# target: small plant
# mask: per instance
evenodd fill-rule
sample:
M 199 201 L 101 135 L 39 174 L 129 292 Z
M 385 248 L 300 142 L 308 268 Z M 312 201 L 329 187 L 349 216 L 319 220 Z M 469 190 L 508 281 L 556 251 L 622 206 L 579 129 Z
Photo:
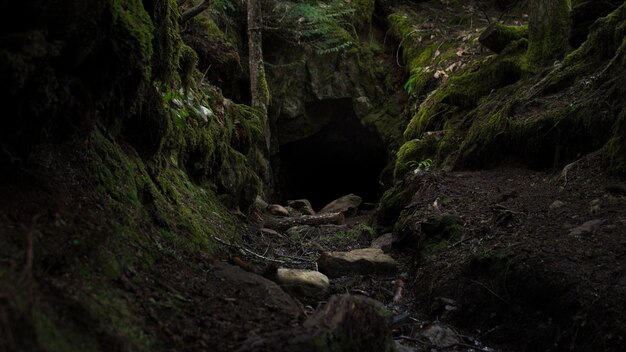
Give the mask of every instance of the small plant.
M 431 167 L 432 167 L 434 163 L 432 159 L 425 159 L 423 160 L 418 162 L 416 161 L 412 161 L 408 163 L 408 167 L 413 168 L 414 168 L 413 173 L 417 174 L 424 171 L 429 171 Z
M 414 71 L 409 78 L 405 84 L 404 87 L 408 95 L 414 98 L 416 97 L 418 92 L 416 90 L 416 84 L 421 75 L 422 71 L 421 68 L 419 69 Z

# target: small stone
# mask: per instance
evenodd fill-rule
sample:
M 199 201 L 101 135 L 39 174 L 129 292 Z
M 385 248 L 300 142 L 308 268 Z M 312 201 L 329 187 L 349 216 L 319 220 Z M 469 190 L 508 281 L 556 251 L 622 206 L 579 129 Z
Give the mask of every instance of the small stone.
M 262 234 L 272 236 L 279 237 L 281 236 L 280 233 L 272 229 L 266 228 L 261 228 L 260 231 Z
M 601 207 L 601 200 L 597 198 L 593 200 L 590 203 L 589 213 L 593 215 L 598 213 L 600 211 Z
M 298 269 L 278 268 L 276 278 L 278 283 L 287 291 L 299 295 L 310 297 L 319 297 L 324 295 L 328 290 L 330 284 L 327 276 L 317 271 Z
M 285 217 L 289 217 L 290 215 L 289 211 L 284 207 L 280 205 L 276 204 L 271 204 L 273 205 L 269 205 L 267 209 L 268 209 L 269 213 L 276 216 Z
M 319 270 L 332 278 L 354 274 L 390 274 L 395 273 L 398 269 L 398 263 L 391 257 L 378 248 L 366 248 L 364 249 L 358 249 L 348 252 L 324 252 L 321 256 L 318 261 Z
M 389 251 L 392 247 L 393 239 L 392 233 L 387 233 L 379 237 L 372 242 L 370 247 L 373 248 L 377 248 L 381 249 L 385 252 Z
M 586 222 L 580 226 L 577 227 L 571 230 L 569 234 L 571 236 L 578 236 L 589 233 L 592 233 L 605 221 L 597 219 L 595 220 L 591 220 Z
M 339 212 L 346 216 L 351 216 L 356 215 L 358 209 L 362 202 L 362 198 L 358 196 L 353 194 L 349 194 L 341 197 L 331 202 L 319 211 L 319 213 L 335 213 Z
M 563 207 L 564 205 L 565 207 L 565 203 L 561 201 L 557 200 L 555 200 L 550 206 L 549 208 L 552 210 L 558 209 Z
M 436 323 L 431 325 L 421 332 L 421 335 L 429 340 L 430 340 L 431 344 L 440 349 L 444 348 L 448 348 L 456 345 L 460 343 L 460 337 L 454 330 L 449 327 Z

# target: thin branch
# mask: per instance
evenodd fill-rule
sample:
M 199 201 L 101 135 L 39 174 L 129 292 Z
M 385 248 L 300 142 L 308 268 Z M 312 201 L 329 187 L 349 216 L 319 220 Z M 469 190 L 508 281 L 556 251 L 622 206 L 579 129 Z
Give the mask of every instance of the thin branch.
M 472 280 L 470 281 L 476 284 L 477 284 L 485 289 L 497 298 L 499 299 L 506 304 L 510 306 L 512 304 L 500 296 L 487 286 L 481 282 L 474 280 Z
M 286 264 L 287 262 L 286 261 L 270 258 L 264 256 L 256 253 L 246 248 L 239 245 L 229 243 L 215 236 L 211 236 L 213 239 L 222 244 L 231 247 L 236 248 L 263 260 L 282 264 Z
M 180 24 L 182 24 L 186 22 L 192 18 L 198 15 L 207 9 L 212 5 L 213 1 L 214 0 L 204 0 L 203 2 L 198 5 L 187 10 L 182 14 L 180 20 Z

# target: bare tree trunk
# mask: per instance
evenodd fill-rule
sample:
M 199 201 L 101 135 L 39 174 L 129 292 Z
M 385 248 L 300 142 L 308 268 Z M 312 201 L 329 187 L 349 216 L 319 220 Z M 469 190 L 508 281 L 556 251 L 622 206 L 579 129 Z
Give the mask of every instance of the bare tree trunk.
M 570 29 L 570 22 L 571 0 L 530 0 L 529 42 L 528 56 L 531 63 L 539 65 L 551 64 L 555 60 L 562 59 L 568 48 L 568 41 Z
M 250 79 L 252 107 L 261 112 L 265 121 L 264 125 L 265 145 L 267 151 L 269 154 L 270 142 L 270 137 L 269 120 L 267 116 L 267 109 L 269 102 L 269 90 L 265 74 L 262 47 L 262 28 L 263 24 L 262 17 L 262 10 L 261 6 L 262 0 L 248 0 L 247 7 L 248 35 L 249 61 Z

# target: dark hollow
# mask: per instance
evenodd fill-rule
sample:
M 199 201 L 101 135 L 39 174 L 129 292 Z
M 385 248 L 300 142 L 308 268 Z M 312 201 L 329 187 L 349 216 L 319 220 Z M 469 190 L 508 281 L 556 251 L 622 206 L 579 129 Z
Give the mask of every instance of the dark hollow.
M 350 99 L 317 102 L 307 107 L 307 112 L 331 114 L 331 122 L 314 135 L 282 146 L 280 148 L 282 194 L 283 200 L 304 198 L 309 199 L 316 211 L 331 201 L 346 194 L 353 193 L 363 197 L 364 201 L 376 201 L 380 195 L 379 177 L 387 161 L 387 153 L 383 142 L 379 136 L 362 125 L 355 114 Z

